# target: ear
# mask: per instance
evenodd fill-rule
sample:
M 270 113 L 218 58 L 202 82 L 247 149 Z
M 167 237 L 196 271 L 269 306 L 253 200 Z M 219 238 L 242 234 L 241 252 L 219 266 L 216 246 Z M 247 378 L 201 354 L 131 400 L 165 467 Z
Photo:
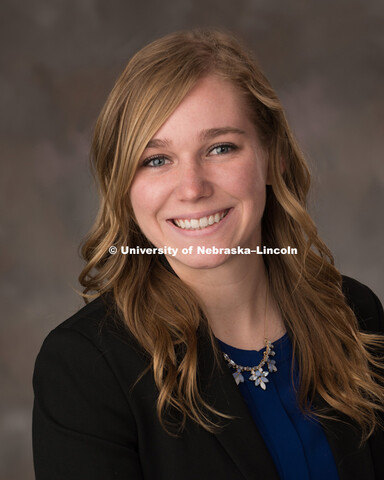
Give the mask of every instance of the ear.
M 281 158 L 280 161 L 280 171 L 281 175 L 283 175 L 286 169 L 286 163 L 284 158 Z M 268 163 L 268 168 L 266 185 L 270 185 L 272 184 L 271 179 L 270 167 L 270 163 Z

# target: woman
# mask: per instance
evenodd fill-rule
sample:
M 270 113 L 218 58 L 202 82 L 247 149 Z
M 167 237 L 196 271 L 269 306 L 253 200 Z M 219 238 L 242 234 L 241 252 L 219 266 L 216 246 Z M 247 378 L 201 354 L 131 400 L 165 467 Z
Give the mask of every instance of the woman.
M 92 153 L 101 199 L 100 213 L 81 251 L 87 263 L 80 277 L 86 300 L 98 297 L 48 335 L 35 367 L 34 452 L 37 479 L 278 479 L 384 479 L 382 415 L 384 392 L 380 359 L 384 318 L 379 300 L 366 286 L 339 274 L 305 207 L 310 178 L 305 161 L 290 131 L 278 98 L 250 54 L 231 36 L 214 31 L 191 31 L 171 34 L 145 47 L 131 59 L 110 95 L 96 125 Z

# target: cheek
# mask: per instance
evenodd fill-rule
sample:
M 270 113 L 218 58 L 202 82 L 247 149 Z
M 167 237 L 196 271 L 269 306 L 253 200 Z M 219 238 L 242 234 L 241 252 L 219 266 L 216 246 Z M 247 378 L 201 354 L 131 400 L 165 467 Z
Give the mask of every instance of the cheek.
M 132 184 L 130 192 L 130 199 L 133 211 L 139 226 L 142 226 L 142 223 L 145 218 L 145 212 L 148 211 L 149 204 L 149 193 L 147 188 L 145 184 L 138 179 L 135 179 Z
M 156 214 L 162 206 L 164 199 L 164 194 L 161 182 L 151 182 L 146 179 L 141 179 L 140 177 L 133 180 L 130 192 L 130 199 L 136 219 L 140 226 Z
M 265 173 L 264 172 L 260 165 L 253 161 L 254 162 L 248 162 L 244 168 L 239 169 L 235 169 L 231 176 L 227 180 L 229 187 L 233 192 L 237 196 L 244 199 L 248 198 L 251 199 L 261 194 L 265 191 L 266 183 Z

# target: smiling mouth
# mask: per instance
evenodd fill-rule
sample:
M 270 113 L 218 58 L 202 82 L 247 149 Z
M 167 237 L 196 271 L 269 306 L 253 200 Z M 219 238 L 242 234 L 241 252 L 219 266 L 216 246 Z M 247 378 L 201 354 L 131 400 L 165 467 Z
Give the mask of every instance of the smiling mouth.
M 172 223 L 181 229 L 190 230 L 194 230 L 203 229 L 222 221 L 228 213 L 230 208 L 223 210 L 211 215 L 199 218 L 181 219 L 172 219 Z

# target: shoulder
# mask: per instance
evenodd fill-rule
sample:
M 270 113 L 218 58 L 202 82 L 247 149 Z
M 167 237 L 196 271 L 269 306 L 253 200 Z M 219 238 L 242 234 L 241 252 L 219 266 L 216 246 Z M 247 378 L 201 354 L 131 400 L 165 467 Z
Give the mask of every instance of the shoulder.
M 129 369 L 124 369 L 124 383 L 133 384 L 139 375 L 147 366 L 148 362 L 145 353 L 137 343 L 119 316 L 114 303 L 109 296 L 101 296 L 85 306 L 72 316 L 60 324 L 47 335 L 36 360 L 34 379 L 34 385 L 45 375 L 52 376 L 56 372 L 72 371 L 73 379 L 77 376 L 87 380 L 98 376 L 101 384 L 108 376 L 111 383 L 120 383 L 120 373 L 124 365 L 130 365 Z
M 66 320 L 59 324 L 50 334 L 55 334 L 61 332 L 76 332 L 80 335 L 86 338 L 97 345 L 101 346 L 106 337 L 110 334 L 120 335 L 127 339 L 130 338 L 128 331 L 121 320 L 112 296 L 108 295 L 103 295 L 98 297 L 94 300 L 87 304 Z
M 100 296 L 50 332 L 44 341 L 36 360 L 33 378 L 33 386 L 35 395 L 33 413 L 33 447 L 36 478 L 89 478 L 100 479 L 111 478 L 112 472 L 114 478 L 142 478 L 138 458 L 136 413 L 142 397 L 133 399 L 132 387 L 147 364 L 144 357 L 116 314 L 113 303 Z
M 56 336 L 74 333 L 86 339 L 96 347 L 101 350 L 105 350 L 109 344 L 116 342 L 124 343 L 125 345 L 137 350 L 142 350 L 128 329 L 120 315 L 116 305 L 111 295 L 102 295 L 86 305 L 69 318 L 58 325 L 55 329 L 51 331 L 46 340 Z
M 363 330 L 370 332 L 380 333 L 384 332 L 384 315 L 383 308 L 377 296 L 373 293 L 371 289 L 358 281 L 347 276 L 342 276 L 342 289 L 347 302 L 354 312 L 361 328 Z

